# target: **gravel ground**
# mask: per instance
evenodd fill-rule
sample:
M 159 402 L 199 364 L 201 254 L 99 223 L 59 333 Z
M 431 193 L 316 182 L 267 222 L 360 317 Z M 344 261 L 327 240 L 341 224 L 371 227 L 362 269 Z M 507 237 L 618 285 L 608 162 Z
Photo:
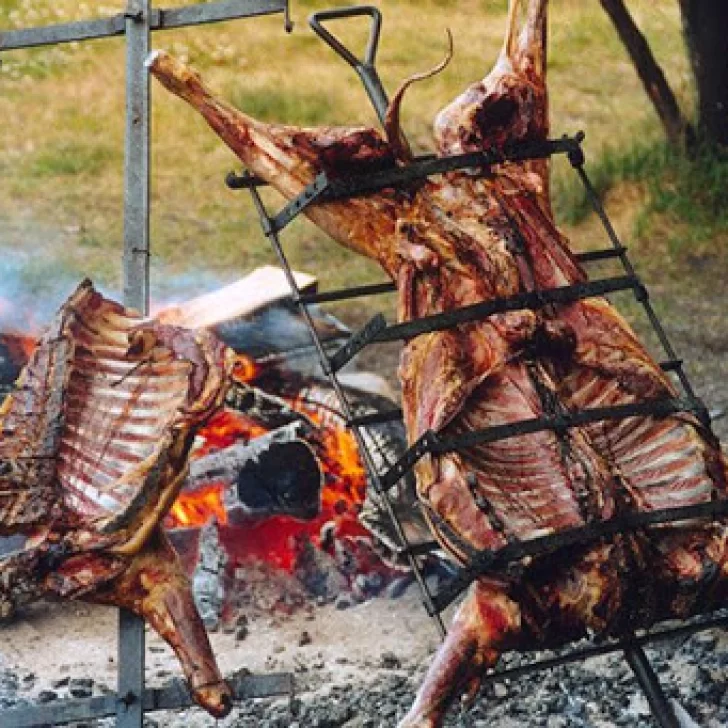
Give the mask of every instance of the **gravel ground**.
M 292 672 L 296 688 L 294 698 L 243 701 L 225 720 L 215 721 L 198 708 L 148 714 L 148 728 L 392 728 L 411 703 L 438 639 L 419 602 L 418 590 L 412 587 L 398 599 L 380 598 L 346 609 L 320 604 L 288 616 L 256 614 L 249 620 L 246 637 L 216 632 L 211 638 L 224 673 L 229 675 L 242 667 L 255 673 Z M 115 681 L 115 610 L 97 607 L 41 604 L 6 628 L 0 660 L 0 709 L 110 693 Z M 600 728 L 654 725 L 645 699 L 621 656 L 616 653 L 514 679 L 502 679 L 485 687 L 469 711 L 453 711 L 446 728 Z M 681 708 L 696 722 L 684 722 L 682 728 L 728 726 L 728 634 L 712 629 L 693 636 L 656 643 L 646 651 L 668 696 L 679 700 Z M 149 634 L 147 657 L 147 684 L 162 686 L 180 674 L 170 650 L 154 635 Z M 524 657 L 508 654 L 504 666 L 516 667 Z M 112 719 L 75 725 L 112 727 Z
M 212 634 L 214 647 L 226 675 L 243 666 L 255 673 L 290 671 L 297 681 L 295 698 L 242 702 L 225 721 L 214 721 L 198 709 L 153 713 L 146 719 L 149 728 L 229 728 L 390 728 L 406 712 L 438 641 L 434 630 L 421 605 L 416 589 L 411 588 L 399 599 L 382 598 L 341 610 L 332 604 L 312 606 L 292 615 L 252 614 L 244 640 L 232 634 Z M 108 693 L 116 680 L 114 611 L 68 605 L 44 606 L 3 628 L 0 646 L 0 708 Z M 611 655 L 514 680 L 504 680 L 488 686 L 469 711 L 450 716 L 447 727 L 550 728 L 606 728 L 612 726 L 652 727 L 648 706 L 621 656 Z M 679 355 L 685 356 L 691 380 L 713 414 L 716 433 L 728 442 L 728 392 L 725 361 L 728 341 L 724 287 L 688 280 L 677 286 L 667 283 L 651 287 L 654 299 L 666 301 L 666 324 Z M 647 651 L 668 695 L 676 699 L 694 722 L 685 719 L 683 726 L 728 727 L 728 635 L 713 629 L 685 639 L 662 642 Z M 147 665 L 148 683 L 163 684 L 180 673 L 166 646 L 150 634 Z M 377 371 L 395 371 L 397 352 L 394 348 L 376 358 Z M 108 720 L 83 725 L 112 726 Z

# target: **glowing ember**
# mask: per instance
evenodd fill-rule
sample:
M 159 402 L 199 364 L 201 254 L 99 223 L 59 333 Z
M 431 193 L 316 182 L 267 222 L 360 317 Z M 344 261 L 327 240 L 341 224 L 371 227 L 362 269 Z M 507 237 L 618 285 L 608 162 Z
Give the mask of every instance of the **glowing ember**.
M 309 441 L 320 461 L 324 477 L 321 499 L 321 511 L 313 520 L 302 521 L 289 516 L 276 515 L 244 525 L 226 528 L 224 538 L 227 551 L 237 561 L 259 559 L 288 571 L 293 569 L 302 541 L 307 541 L 322 549 L 328 545 L 322 542 L 322 529 L 328 538 L 369 539 L 369 534 L 357 519 L 366 494 L 366 477 L 354 437 L 345 429 L 333 426 L 328 422 Z M 174 504 L 166 525 L 171 528 L 202 527 L 214 516 L 224 525 L 222 486 L 212 484 L 196 491 L 183 493 Z M 226 410 L 218 414 L 197 434 L 202 443 L 195 453 L 196 458 L 226 447 L 242 440 L 246 442 L 265 434 L 266 429 L 238 413 Z M 304 414 L 316 424 L 321 419 L 316 411 L 293 398 L 287 400 L 291 407 Z
M 180 494 L 171 509 L 167 521 L 175 527 L 190 527 L 203 525 L 208 522 L 211 518 L 215 517 L 219 523 L 224 524 L 228 521 L 222 500 L 222 485 L 212 484 L 190 493 L 184 492 Z

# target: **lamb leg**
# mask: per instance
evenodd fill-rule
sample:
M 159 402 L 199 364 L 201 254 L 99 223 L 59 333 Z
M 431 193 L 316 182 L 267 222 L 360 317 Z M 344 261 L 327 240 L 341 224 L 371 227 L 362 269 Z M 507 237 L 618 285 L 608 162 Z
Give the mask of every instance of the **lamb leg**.
M 501 648 L 506 640 L 515 636 L 520 628 L 520 611 L 518 605 L 511 600 L 497 584 L 485 582 L 477 582 L 459 608 L 447 637 L 434 659 L 410 711 L 400 724 L 398 728 L 437 728 L 441 725 L 448 707 L 464 692 L 473 694 L 479 685 L 484 672 L 495 664 Z
M 310 129 L 264 123 L 254 119 L 214 96 L 196 73 L 175 58 L 161 51 L 155 51 L 147 61 L 150 72 L 170 91 L 194 107 L 249 170 L 268 182 L 287 199 L 295 198 L 322 170 L 335 176 L 352 169 L 374 170 L 395 166 L 394 156 L 381 134 L 371 129 L 356 127 L 325 127 Z M 366 197 L 325 203 L 307 208 L 304 213 L 339 243 L 359 253 L 377 260 L 391 273 L 397 268 L 394 244 L 396 205 L 391 196 L 378 193 Z
M 178 557 L 159 526 L 140 552 L 132 558 L 130 565 L 121 575 L 103 588 L 84 597 L 88 601 L 109 604 L 128 609 L 140 616 L 168 642 L 177 655 L 189 684 L 195 701 L 216 717 L 224 717 L 232 708 L 232 698 L 230 690 L 223 680 L 216 664 L 206 632 L 195 607 L 189 581 L 185 575 Z

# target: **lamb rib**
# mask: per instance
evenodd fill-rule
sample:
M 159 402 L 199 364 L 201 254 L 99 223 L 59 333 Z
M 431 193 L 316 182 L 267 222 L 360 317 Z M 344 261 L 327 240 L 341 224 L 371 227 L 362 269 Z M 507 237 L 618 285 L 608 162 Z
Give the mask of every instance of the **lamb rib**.
M 417 465 L 417 490 L 436 537 L 461 563 L 479 551 L 608 520 L 616 515 L 726 498 L 726 463 L 714 438 L 693 416 L 683 414 L 660 418 L 649 416 L 571 428 L 566 432 L 539 432 L 423 458 Z M 728 531 L 723 521 L 696 520 L 651 527 L 524 561 L 512 576 L 487 572 L 473 584 L 402 728 L 442 726 L 446 709 L 463 692 L 474 694 L 483 673 L 504 649 L 554 645 L 584 636 L 589 630 L 615 636 L 658 620 L 711 609 L 725 601 Z M 546 290 L 586 280 L 586 275 L 552 220 L 546 160 L 502 164 L 490 169 L 452 172 L 409 189 L 386 189 L 366 196 L 311 205 L 305 213 L 339 243 L 378 261 L 398 286 L 401 322 L 530 291 Z M 430 429 L 448 436 L 582 408 L 647 401 L 675 393 L 671 384 L 618 313 L 603 299 L 593 298 L 571 304 L 511 312 L 416 337 L 406 344 L 400 366 L 406 427 L 410 443 Z M 388 128 L 388 140 L 371 128 L 308 129 L 262 124 L 213 97 L 195 73 L 160 51 L 149 58 L 149 69 L 167 88 L 193 105 L 250 170 L 291 199 L 324 170 L 330 178 L 407 163 L 399 129 Z M 493 71 L 462 94 L 437 116 L 434 141 L 441 156 L 501 147 L 506 143 L 545 140 L 548 130 L 546 79 L 546 0 L 511 0 L 505 43 Z M 391 108 L 387 121 L 398 120 L 398 108 Z
M 104 298 L 86 280 L 69 299 L 37 347 L 12 394 L 4 401 L 1 414 L 0 465 L 0 535 L 23 534 L 26 547 L 0 561 L 0 612 L 6 616 L 18 605 L 46 594 L 125 607 L 143 617 L 172 647 L 180 660 L 195 700 L 215 716 L 225 715 L 231 708 L 231 695 L 218 670 L 181 565 L 159 524 L 177 495 L 187 472 L 187 457 L 197 428 L 223 403 L 233 358 L 215 336 L 148 321 Z

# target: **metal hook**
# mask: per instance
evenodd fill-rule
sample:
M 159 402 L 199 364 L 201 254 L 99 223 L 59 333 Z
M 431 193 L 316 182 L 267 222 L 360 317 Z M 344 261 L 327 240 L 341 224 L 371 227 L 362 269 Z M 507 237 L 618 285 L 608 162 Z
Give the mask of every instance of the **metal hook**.
M 389 104 L 388 98 L 374 65 L 380 37 L 382 21 L 382 15 L 378 8 L 371 6 L 352 6 L 316 12 L 309 17 L 309 24 L 315 33 L 354 69 L 360 78 L 380 121 L 384 122 Z M 369 16 L 371 20 L 370 34 L 367 43 L 363 59 L 357 57 L 335 36 L 321 24 L 325 21 L 355 17 Z
M 286 0 L 284 10 L 284 28 L 285 32 L 290 33 L 294 30 L 294 24 L 291 17 L 290 8 L 290 3 Z

